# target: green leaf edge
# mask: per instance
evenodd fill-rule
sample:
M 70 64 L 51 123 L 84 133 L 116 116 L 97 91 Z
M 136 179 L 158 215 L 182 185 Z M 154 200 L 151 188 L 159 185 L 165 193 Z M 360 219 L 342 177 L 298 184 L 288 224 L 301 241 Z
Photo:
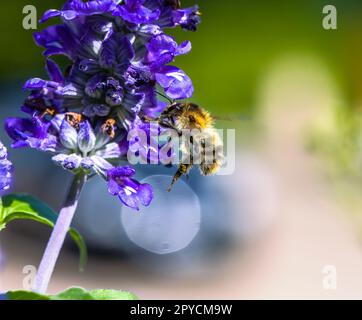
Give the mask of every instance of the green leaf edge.
M 122 291 L 107 289 L 100 289 L 88 291 L 80 287 L 72 287 L 68 289 L 55 295 L 44 295 L 33 292 L 27 291 L 10 291 L 5 294 L 8 300 L 99 300 L 120 300 L 129 301 L 140 300 L 137 296 L 131 293 L 126 291 Z
M 6 228 L 9 223 L 15 220 L 30 220 L 35 221 L 53 228 L 57 218 L 58 214 L 51 208 L 45 203 L 33 196 L 26 194 L 9 194 L 0 198 L 0 231 Z M 12 208 L 15 211 L 6 216 L 3 209 L 3 199 L 13 199 L 27 203 L 31 208 L 31 201 L 33 201 L 44 208 L 44 210 L 48 211 L 46 215 L 41 216 L 42 212 L 37 212 L 36 216 L 33 212 L 29 212 L 22 210 L 18 212 L 16 209 Z M 84 239 L 80 233 L 74 228 L 70 228 L 69 233 L 75 243 L 78 247 L 80 253 L 79 264 L 79 269 L 82 273 L 87 263 L 88 257 L 88 253 L 86 245 Z M 52 213 L 50 214 L 54 217 L 50 217 L 49 212 Z M 54 221 L 50 220 L 53 218 Z

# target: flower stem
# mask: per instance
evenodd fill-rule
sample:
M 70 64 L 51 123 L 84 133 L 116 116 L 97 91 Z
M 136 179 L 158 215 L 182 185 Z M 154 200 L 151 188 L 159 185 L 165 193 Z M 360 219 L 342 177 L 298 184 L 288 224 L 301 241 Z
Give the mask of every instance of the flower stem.
M 61 210 L 41 261 L 34 283 L 33 290 L 38 293 L 45 294 L 46 292 L 58 258 L 65 239 L 74 216 L 82 189 L 87 180 L 87 175 L 82 173 L 75 176 L 74 178 L 63 207 Z

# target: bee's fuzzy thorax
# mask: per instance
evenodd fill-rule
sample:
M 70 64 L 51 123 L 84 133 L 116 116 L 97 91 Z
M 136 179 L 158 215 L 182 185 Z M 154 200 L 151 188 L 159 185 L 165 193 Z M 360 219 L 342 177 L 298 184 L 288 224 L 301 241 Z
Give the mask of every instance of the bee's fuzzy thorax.
M 214 125 L 214 120 L 210 114 L 210 113 L 203 109 L 201 109 L 202 113 L 202 117 L 200 118 L 201 126 L 204 129 L 212 128 Z
M 181 116 L 177 119 L 176 123 L 177 129 L 181 130 L 184 129 L 196 129 L 203 130 L 211 128 L 214 126 L 214 120 L 210 114 L 210 113 L 198 106 L 191 105 L 184 110 Z

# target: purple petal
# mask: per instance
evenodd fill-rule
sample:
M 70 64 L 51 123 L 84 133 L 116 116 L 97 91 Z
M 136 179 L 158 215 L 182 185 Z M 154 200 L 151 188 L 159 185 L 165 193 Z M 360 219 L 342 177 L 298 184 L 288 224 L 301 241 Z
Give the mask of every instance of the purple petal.
M 129 167 L 117 167 L 112 169 L 107 172 L 108 178 L 111 179 L 121 178 L 134 176 L 136 172 L 135 171 L 133 168 Z
M 23 89 L 31 90 L 40 89 L 41 89 L 46 86 L 47 83 L 48 82 L 39 78 L 33 78 L 31 79 L 30 79 L 24 84 Z
M 123 104 L 124 108 L 135 113 L 138 113 L 141 109 L 143 105 L 144 101 L 145 95 L 141 93 L 132 94 L 128 92 L 124 97 Z
M 186 41 L 182 43 L 178 47 L 176 51 L 176 55 L 184 55 L 189 53 L 192 49 L 192 45 L 190 41 Z
M 86 154 L 93 150 L 95 146 L 96 142 L 96 137 L 92 128 L 89 122 L 90 121 L 84 121 L 79 124 L 78 140 L 78 146 L 81 152 L 85 153 Z
M 138 33 L 139 33 L 145 36 L 156 36 L 162 34 L 163 32 L 160 26 L 152 24 L 145 24 L 147 25 L 143 25 L 138 29 Z
M 69 83 L 62 88 L 61 93 L 63 97 L 74 98 L 79 98 L 83 97 L 83 91 L 78 87 L 72 83 Z
M 125 153 L 120 144 L 113 142 L 115 143 L 107 143 L 105 147 L 101 149 L 96 152 L 96 155 L 105 159 L 118 159 L 127 153 L 126 151 Z
M 135 53 L 133 48 L 128 38 L 127 37 L 123 37 L 118 34 L 110 37 L 110 38 L 103 42 L 100 52 L 100 63 L 102 67 L 110 69 L 115 68 L 121 73 L 125 71 L 130 64 L 134 57 Z
M 97 155 L 95 155 L 89 158 L 94 162 L 94 170 L 101 176 L 108 181 L 107 176 L 108 172 L 114 168 L 113 165 L 103 158 Z
M 151 185 L 147 184 L 142 184 L 139 186 L 138 193 L 138 197 L 143 205 L 145 206 L 149 206 L 153 199 L 153 190 Z
M 94 167 L 94 163 L 92 159 L 88 158 L 83 158 L 80 165 L 81 165 L 82 168 L 86 170 L 90 170 Z
M 11 185 L 12 180 L 13 166 L 11 162 L 7 159 L 8 155 L 7 150 L 4 145 L 0 142 L 0 194 L 9 189 Z
M 65 25 L 58 25 L 54 26 L 51 26 L 39 32 L 34 32 L 34 39 L 37 45 L 45 48 L 46 50 L 44 53 L 45 56 L 50 56 L 56 54 L 61 54 L 76 58 L 76 54 L 78 46 L 72 35 Z
M 145 206 L 149 206 L 153 198 L 153 194 L 152 187 L 148 184 L 140 184 L 136 181 L 130 179 L 127 186 L 121 190 L 118 196 L 122 203 L 131 208 L 139 211 L 141 205 Z
M 81 163 L 82 159 L 79 155 L 75 154 L 72 154 L 70 155 L 64 159 L 63 163 L 63 167 L 64 169 L 72 171 L 78 169 Z
M 47 59 L 46 66 L 48 73 L 52 80 L 59 83 L 63 83 L 64 81 L 64 79 L 61 71 L 59 67 L 53 60 Z
M 60 16 L 66 20 L 72 20 L 76 18 L 80 15 L 90 15 L 103 14 L 112 11 L 116 7 L 116 3 L 112 0 L 96 0 L 84 2 L 80 0 L 72 0 L 67 3 L 62 11 L 52 9 L 47 11 L 43 16 L 40 22 L 45 22 L 50 19 L 56 17 Z
M 85 86 L 85 92 L 88 96 L 93 98 L 98 99 L 102 96 L 105 87 L 104 76 L 101 74 L 96 74 L 88 80 Z
M 121 105 L 124 97 L 124 91 L 122 87 L 117 88 L 119 89 L 111 89 L 107 90 L 105 97 L 105 100 L 108 105 L 112 107 Z
M 69 156 L 65 154 L 58 154 L 52 157 L 52 161 L 56 164 L 62 167 L 66 158 Z
M 140 209 L 140 201 L 138 197 L 137 193 L 132 190 L 128 189 L 123 189 L 118 195 L 119 198 L 123 204 L 132 209 L 139 211 Z
M 69 149 L 75 149 L 77 148 L 77 144 L 78 134 L 75 128 L 74 128 L 64 119 L 61 125 L 59 134 L 60 140 L 64 147 L 68 148 Z
M 180 25 L 183 29 L 190 31 L 196 31 L 198 26 L 201 22 L 201 20 L 199 12 L 199 8 L 197 5 L 195 6 L 184 9 L 176 10 L 172 12 L 173 19 L 172 19 L 174 24 L 176 25 Z
M 116 196 L 121 192 L 121 188 L 120 187 L 115 180 L 109 180 L 108 185 L 108 191 L 111 195 Z
M 152 69 L 156 69 L 169 63 L 173 60 L 177 49 L 177 44 L 172 37 L 165 35 L 160 35 L 151 39 L 147 46 L 148 52 L 146 59 L 146 63 L 149 64 Z
M 46 11 L 40 20 L 40 23 L 43 23 L 50 19 L 54 17 L 57 17 L 61 15 L 61 11 L 57 10 L 51 9 L 47 11 Z
M 63 11 L 61 15 L 63 19 L 68 20 L 72 20 L 76 18 L 79 14 L 77 11 L 71 10 L 67 10 Z
M 94 74 L 100 71 L 100 67 L 98 63 L 94 60 L 92 59 L 83 59 L 79 64 L 79 70 L 88 74 Z
M 91 118 L 95 116 L 103 117 L 108 116 L 111 110 L 111 107 L 105 104 L 93 104 L 89 105 L 87 104 L 84 108 L 82 113 L 87 117 L 89 117 Z
M 71 3 L 70 7 L 77 12 L 84 15 L 88 15 L 103 14 L 112 11 L 116 6 L 116 4 L 114 0 L 96 0 L 84 2 L 80 0 L 73 0 Z
M 26 118 L 9 118 L 5 120 L 5 129 L 10 138 L 14 140 L 12 146 L 14 148 L 29 147 L 40 150 L 53 152 L 57 148 L 58 144 L 57 138 L 55 136 L 48 134 L 50 123 L 43 123 L 41 119 L 35 117 L 30 119 Z
M 166 95 L 173 99 L 184 99 L 191 98 L 193 94 L 194 90 L 192 82 L 189 76 L 188 76 L 181 70 L 176 67 L 172 66 L 165 66 L 160 68 L 155 75 L 156 80 L 160 86 L 164 88 Z
M 146 24 L 151 23 L 157 20 L 160 16 L 160 10 L 158 9 L 152 11 L 146 7 L 142 6 L 143 1 L 135 0 L 126 0 L 124 5 L 119 6 L 113 11 L 113 15 L 122 17 L 126 21 L 136 24 Z

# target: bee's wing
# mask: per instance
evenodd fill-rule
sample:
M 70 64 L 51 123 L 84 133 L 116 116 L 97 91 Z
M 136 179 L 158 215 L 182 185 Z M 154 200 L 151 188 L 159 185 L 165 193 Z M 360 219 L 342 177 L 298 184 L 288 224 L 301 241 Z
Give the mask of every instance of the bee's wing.
M 253 118 L 252 117 L 248 115 L 244 115 L 240 114 L 241 115 L 232 115 L 216 116 L 212 115 L 212 117 L 214 120 L 223 121 L 239 121 L 237 122 L 244 121 L 249 121 Z

